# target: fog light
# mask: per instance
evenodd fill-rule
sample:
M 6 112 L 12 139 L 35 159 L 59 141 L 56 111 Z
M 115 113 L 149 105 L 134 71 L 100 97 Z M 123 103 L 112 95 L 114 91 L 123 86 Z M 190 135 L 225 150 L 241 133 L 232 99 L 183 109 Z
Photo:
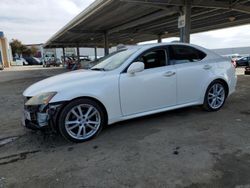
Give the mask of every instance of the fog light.
M 46 113 L 37 113 L 37 121 L 40 127 L 43 127 L 48 125 L 49 117 L 50 116 Z

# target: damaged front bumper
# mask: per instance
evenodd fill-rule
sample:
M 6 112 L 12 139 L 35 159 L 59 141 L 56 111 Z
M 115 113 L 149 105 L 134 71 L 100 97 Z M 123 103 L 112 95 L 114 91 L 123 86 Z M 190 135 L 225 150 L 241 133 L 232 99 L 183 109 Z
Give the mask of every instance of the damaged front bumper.
M 24 105 L 22 121 L 22 125 L 27 128 L 30 129 L 35 130 L 50 129 L 55 130 L 55 127 L 58 113 L 62 105 L 62 103 L 56 103 L 58 104 L 39 105 L 29 105 L 31 106 Z

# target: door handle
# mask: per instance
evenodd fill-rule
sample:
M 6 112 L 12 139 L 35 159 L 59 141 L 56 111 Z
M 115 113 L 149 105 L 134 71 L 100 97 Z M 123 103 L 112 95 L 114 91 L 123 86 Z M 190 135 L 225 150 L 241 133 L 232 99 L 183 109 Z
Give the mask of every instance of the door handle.
M 176 74 L 175 72 L 169 71 L 165 73 L 162 75 L 165 77 L 170 77 Z
M 212 68 L 212 66 L 210 65 L 205 65 L 203 68 L 203 69 L 208 70 Z

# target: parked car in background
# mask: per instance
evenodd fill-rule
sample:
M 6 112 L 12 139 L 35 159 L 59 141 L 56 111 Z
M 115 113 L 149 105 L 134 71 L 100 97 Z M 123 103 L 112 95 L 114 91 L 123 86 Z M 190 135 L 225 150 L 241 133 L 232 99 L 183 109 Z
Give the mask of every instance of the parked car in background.
M 36 57 L 31 57 L 39 63 L 39 65 L 42 65 L 42 60 L 41 59 Z
M 0 50 L 0 70 L 3 70 L 4 68 L 4 66 L 2 60 L 2 55 Z
M 24 65 L 22 66 L 29 65 L 29 64 L 25 59 L 21 57 L 16 57 L 18 58 L 13 58 L 13 61 L 15 61 L 15 64 L 19 66 L 21 66 Z
M 4 66 L 2 62 L 0 60 L 0 70 L 3 70 L 4 68 Z
M 47 58 L 47 60 L 44 60 L 43 63 L 43 67 L 50 67 L 51 66 L 58 67 L 62 64 L 62 60 L 61 60 L 58 58 Z
M 92 60 L 88 57 L 90 56 L 80 56 L 80 61 L 90 61 Z
M 242 66 L 248 66 L 250 62 L 250 56 L 246 56 L 248 57 L 243 57 L 237 60 L 235 60 L 236 64 L 237 67 Z
M 80 62 L 79 62 L 81 66 L 81 68 L 85 69 L 89 69 L 94 66 L 93 65 L 93 64 L 90 63 L 92 62 L 91 59 L 90 60 L 89 56 L 81 56 L 80 58 Z
M 36 59 L 32 57 L 23 57 L 28 63 L 28 65 L 41 65 L 41 62 Z
M 244 56 L 242 56 L 238 54 L 233 54 L 232 56 L 231 54 L 231 59 L 235 61 L 243 57 Z
M 250 64 L 249 62 L 248 66 L 245 67 L 245 75 L 250 75 Z
M 63 137 L 74 142 L 81 142 L 86 141 L 98 135 L 105 124 L 110 124 L 129 119 L 170 110 L 196 105 L 202 105 L 206 111 L 217 111 L 222 108 L 228 96 L 232 94 L 235 90 L 237 78 L 235 73 L 235 69 L 229 60 L 220 56 L 213 52 L 204 48 L 194 45 L 178 43 L 160 43 L 162 44 L 141 45 L 115 52 L 105 57 L 95 66 L 88 70 L 80 70 L 55 76 L 36 83 L 25 90 L 23 94 L 25 99 L 23 121 L 23 125 L 29 128 L 34 129 L 53 128 L 53 130 L 58 130 Z
M 81 64 L 76 57 L 70 57 L 68 56 L 64 59 L 66 59 L 65 63 L 66 67 L 66 69 L 73 70 L 75 70 L 80 69 L 82 65 Z

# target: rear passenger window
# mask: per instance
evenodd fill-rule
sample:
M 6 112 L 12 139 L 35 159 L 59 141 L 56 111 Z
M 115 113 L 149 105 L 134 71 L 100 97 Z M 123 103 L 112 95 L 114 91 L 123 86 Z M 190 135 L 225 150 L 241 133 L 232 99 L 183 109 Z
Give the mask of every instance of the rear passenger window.
M 170 46 L 169 47 L 169 64 L 172 65 L 186 63 L 192 62 L 196 62 L 200 61 L 206 57 L 206 54 L 203 52 L 193 47 L 181 45 L 172 45 Z

